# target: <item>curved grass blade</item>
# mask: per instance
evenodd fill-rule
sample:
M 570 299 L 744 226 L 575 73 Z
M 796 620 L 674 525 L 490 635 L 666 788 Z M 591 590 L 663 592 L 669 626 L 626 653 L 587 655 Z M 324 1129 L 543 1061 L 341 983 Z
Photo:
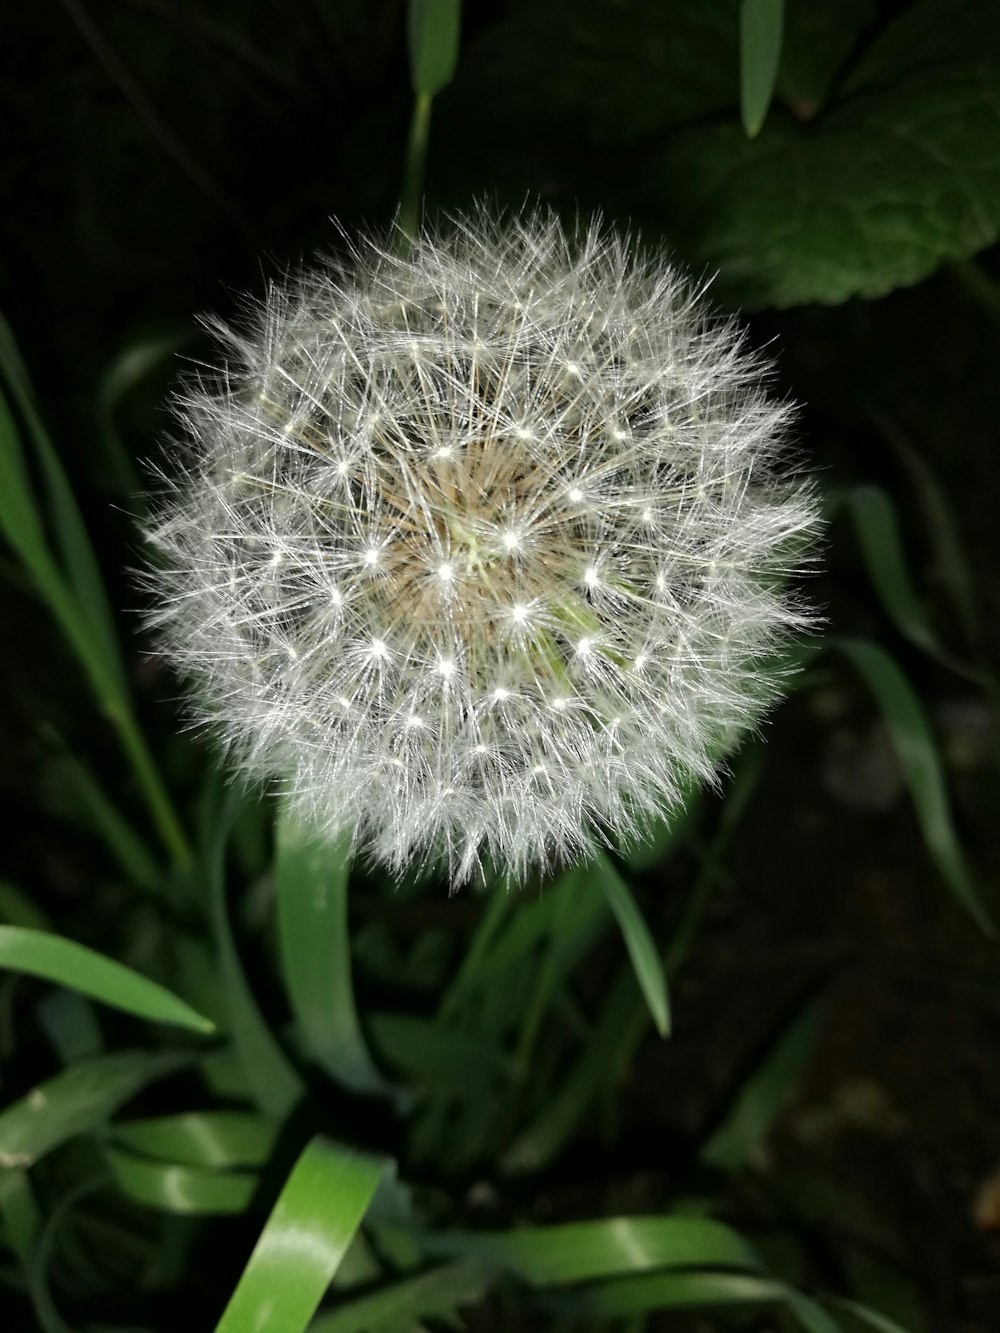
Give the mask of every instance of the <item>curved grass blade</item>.
M 729 1305 L 780 1304 L 786 1296 L 786 1285 L 774 1279 L 747 1273 L 689 1272 L 645 1274 L 612 1280 L 584 1288 L 560 1301 L 558 1308 L 577 1319 L 618 1318 L 664 1309 L 695 1308 Z
M 124 695 L 127 689 L 118 638 L 101 571 L 78 506 L 55 448 L 42 422 L 28 374 L 9 324 L 0 315 L 0 379 L 7 385 L 39 460 L 49 498 L 53 531 L 60 546 L 64 572 L 87 622 L 93 631 L 95 647 L 99 648 L 105 667 L 119 694 Z M 21 495 L 11 497 L 12 503 L 33 509 L 26 466 L 22 462 L 19 472 L 22 488 Z M 37 536 L 44 547 L 41 524 L 36 522 Z
M 4 394 L 0 391 L 0 530 L 24 564 L 82 666 L 101 708 L 115 727 L 166 847 L 181 866 L 190 864 L 190 853 L 185 836 L 132 712 L 117 640 L 98 571 L 77 509 L 56 454 L 43 431 L 36 439 L 45 473 L 54 492 L 54 519 L 63 543 L 66 568 L 62 570 L 50 551 L 32 489 L 18 426 Z M 27 405 L 30 420 L 32 401 L 16 376 L 8 376 L 22 406 Z M 11 355 L 11 337 L 5 325 L 0 320 L 0 360 Z
M 460 1308 L 480 1301 L 486 1295 L 494 1275 L 491 1267 L 477 1260 L 460 1260 L 393 1282 L 382 1289 L 352 1300 L 331 1312 L 322 1315 L 310 1325 L 309 1333 L 389 1333 L 396 1330 L 413 1328 L 418 1320 L 427 1319 L 454 1321 Z
M 740 105 L 743 127 L 748 137 L 753 138 L 761 131 L 772 99 L 781 55 L 784 18 L 784 0 L 741 0 L 740 15 Z
M 248 1208 L 259 1184 L 257 1174 L 232 1171 L 219 1171 L 178 1163 L 151 1160 L 129 1152 L 108 1148 L 105 1157 L 117 1185 L 129 1198 L 143 1205 L 174 1214 L 189 1215 L 223 1215 L 240 1214 Z
M 47 932 L 12 926 L 0 926 L 0 968 L 34 976 L 74 990 L 107 1005 L 155 1022 L 166 1023 L 204 1034 L 214 1033 L 215 1025 L 165 988 L 125 966 L 75 942 Z
M 116 1124 L 111 1128 L 114 1141 L 135 1153 L 181 1165 L 204 1168 L 260 1167 L 267 1163 L 273 1150 L 277 1132 L 274 1123 L 254 1113 L 231 1111 L 204 1111 L 149 1118 Z
M 193 1057 L 187 1053 L 134 1051 L 100 1056 L 79 1063 L 41 1084 L 26 1096 L 0 1112 L 0 1166 L 29 1166 L 49 1152 L 75 1136 L 95 1129 L 149 1083 L 172 1074 L 192 1062 Z
M 393 1168 L 387 1160 L 372 1158 L 316 1137 L 310 1142 L 291 1171 L 215 1333 L 304 1333 L 353 1238 L 379 1186 Z
M 597 877 L 618 922 L 637 980 L 660 1037 L 668 1037 L 670 1030 L 670 1011 L 666 976 L 658 949 L 628 887 L 608 858 L 601 854 L 589 872 Z
M 957 659 L 943 647 L 933 629 L 919 597 L 908 567 L 905 548 L 894 503 L 884 488 L 872 485 L 861 485 L 846 493 L 846 506 L 853 520 L 869 576 L 885 612 L 901 634 L 917 647 L 959 674 L 977 680 L 977 672 Z
M 813 1051 L 825 1010 L 824 1000 L 816 999 L 807 1004 L 782 1031 L 753 1072 L 740 1088 L 726 1117 L 701 1150 L 700 1157 L 707 1164 L 721 1170 L 736 1171 L 745 1166 L 764 1139 L 771 1125 L 789 1098 Z
M 51 761 L 54 767 L 52 779 L 61 784 L 77 802 L 88 828 L 102 839 L 108 851 L 131 884 L 148 891 L 156 890 L 160 886 L 162 878 L 160 867 L 146 844 L 115 804 L 89 766 L 72 751 L 53 728 L 46 725 L 42 730 L 56 748 Z
M 213 931 L 220 958 L 228 1025 L 247 1085 L 261 1110 L 280 1120 L 286 1117 L 304 1093 L 304 1084 L 267 1025 L 246 980 L 230 924 L 226 900 L 225 867 L 225 848 L 234 810 L 232 793 L 222 808 L 213 813 L 211 837 L 211 856 L 209 869 Z
M 831 1302 L 837 1309 L 842 1309 L 860 1322 L 867 1325 L 878 1333 L 907 1333 L 903 1326 L 894 1320 L 864 1304 L 856 1301 L 842 1298 L 832 1298 Z
M 830 645 L 839 649 L 864 679 L 875 696 L 890 732 L 896 752 L 913 800 L 924 841 L 939 872 L 954 896 L 971 914 L 985 933 L 994 935 L 995 927 L 962 850 L 952 820 L 943 769 L 933 732 L 920 698 L 902 670 L 886 651 L 874 643 L 854 638 L 836 637 Z
M 285 809 L 278 819 L 275 869 L 282 976 L 306 1051 L 332 1077 L 347 1088 L 370 1094 L 388 1094 L 393 1091 L 372 1060 L 363 1036 L 353 995 L 347 897 L 351 856 L 349 837 L 333 843 L 324 841 L 298 824 Z
M 428 1254 L 452 1257 L 478 1257 L 533 1284 L 556 1285 L 624 1275 L 659 1268 L 722 1267 L 751 1272 L 759 1272 L 760 1262 L 746 1241 L 724 1223 L 702 1217 L 620 1217 L 540 1227 L 525 1227 L 503 1232 L 450 1232 L 424 1236 L 423 1247 Z

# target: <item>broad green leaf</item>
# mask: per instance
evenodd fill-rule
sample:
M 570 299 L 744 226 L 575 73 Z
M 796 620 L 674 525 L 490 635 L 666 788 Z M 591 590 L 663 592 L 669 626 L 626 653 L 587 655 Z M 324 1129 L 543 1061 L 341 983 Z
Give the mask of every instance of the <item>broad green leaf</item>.
M 776 90 L 791 112 L 801 119 L 810 121 L 826 106 L 832 89 L 866 30 L 874 25 L 878 17 L 877 0 L 787 0 L 784 22 L 781 55 Z
M 47 932 L 12 926 L 0 926 L 0 968 L 34 976 L 77 991 L 110 1006 L 155 1022 L 168 1023 L 202 1033 L 215 1032 L 214 1024 L 165 988 L 119 963 L 75 942 Z
M 302 827 L 286 809 L 278 819 L 275 869 L 282 975 L 306 1053 L 339 1083 L 360 1092 L 386 1094 L 392 1090 L 372 1060 L 364 1040 L 353 995 L 347 898 L 351 855 L 349 836 L 333 843 Z
M 741 0 L 740 13 L 740 102 L 742 122 L 746 134 L 752 138 L 758 134 L 764 123 L 772 98 L 781 55 L 784 15 L 784 0 Z
M 602 855 L 589 872 L 597 877 L 615 915 L 627 948 L 637 980 L 661 1038 L 670 1034 L 670 1015 L 666 976 L 657 947 L 628 887 L 608 858 Z
M 257 1167 L 267 1164 L 277 1136 L 274 1123 L 254 1113 L 218 1110 L 214 1111 L 190 1112 L 118 1123 L 111 1128 L 114 1141 L 135 1153 L 182 1165 L 205 1168 Z
M 395 1333 L 404 1328 L 411 1329 L 419 1319 L 453 1320 L 459 1308 L 481 1301 L 488 1291 L 493 1273 L 488 1265 L 478 1260 L 465 1259 L 395 1281 L 376 1291 L 349 1301 L 329 1313 L 323 1314 L 310 1325 L 309 1333 Z
M 259 1107 L 267 1114 L 280 1120 L 285 1118 L 304 1094 L 304 1084 L 268 1026 L 246 979 L 231 928 L 226 898 L 225 867 L 225 849 L 233 812 L 232 794 L 220 808 L 214 808 L 209 820 L 213 825 L 210 835 L 211 847 L 209 869 L 213 931 L 220 957 L 229 1030 L 248 1086 Z
M 433 97 L 453 80 L 458 59 L 461 10 L 461 0 L 408 0 L 408 38 L 411 80 L 414 93 Z
M 117 1185 L 129 1198 L 143 1205 L 174 1214 L 238 1214 L 246 1211 L 258 1187 L 258 1176 L 247 1172 L 220 1171 L 184 1164 L 153 1160 L 113 1148 L 107 1148 L 105 1157 Z
M 792 1094 L 812 1054 L 825 1010 L 823 1000 L 813 1000 L 785 1027 L 747 1080 L 743 1083 L 723 1121 L 701 1150 L 700 1157 L 710 1166 L 729 1171 L 737 1171 L 746 1165 L 765 1138 L 772 1124 Z
M 596 1285 L 584 1287 L 565 1299 L 565 1310 L 577 1319 L 616 1318 L 663 1309 L 732 1305 L 777 1304 L 783 1302 L 786 1292 L 785 1284 L 756 1274 L 723 1272 L 679 1272 L 675 1273 L 656 1273 L 616 1279 Z
M 365 1214 L 381 1181 L 392 1171 L 390 1162 L 370 1157 L 315 1137 L 298 1159 L 281 1192 L 248 1263 L 217 1328 L 217 1333 L 304 1333 Z
M 983 902 L 953 825 L 943 770 L 932 728 L 919 696 L 906 676 L 890 654 L 876 644 L 858 639 L 837 637 L 829 645 L 839 649 L 863 677 L 875 696 L 891 735 L 896 752 L 913 800 L 923 838 L 940 873 L 951 891 L 987 933 L 992 934 L 994 927 L 989 910 Z
M 79 1063 L 41 1084 L 26 1096 L 0 1112 L 0 1166 L 28 1166 L 74 1136 L 92 1131 L 149 1083 L 173 1073 L 190 1063 L 192 1057 L 186 1053 L 135 1051 L 99 1056 Z
M 501 1232 L 451 1232 L 425 1235 L 424 1248 L 430 1254 L 453 1257 L 477 1257 L 508 1270 L 529 1283 L 550 1285 L 579 1282 L 660 1268 L 715 1266 L 751 1271 L 759 1270 L 759 1262 L 748 1244 L 730 1227 L 711 1219 L 691 1217 L 619 1217 L 539 1227 L 523 1227 Z
M 989 0 L 923 0 L 890 21 L 820 118 L 806 125 L 773 115 L 758 138 L 749 141 L 739 125 L 723 120 L 698 123 L 671 136 L 666 146 L 643 161 L 641 179 L 652 182 L 652 206 L 662 208 L 675 244 L 689 262 L 720 270 L 729 297 L 747 307 L 786 306 L 878 296 L 923 279 L 948 259 L 962 259 L 993 243 L 1000 232 L 1000 163 L 993 148 L 1000 134 L 1000 8 Z

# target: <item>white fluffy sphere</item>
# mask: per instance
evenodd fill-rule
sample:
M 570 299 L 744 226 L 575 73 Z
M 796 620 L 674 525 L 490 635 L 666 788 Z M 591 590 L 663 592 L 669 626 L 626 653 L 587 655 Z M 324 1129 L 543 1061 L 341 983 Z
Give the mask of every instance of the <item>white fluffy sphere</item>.
M 775 687 L 761 665 L 787 631 L 806 622 L 782 587 L 818 517 L 809 486 L 790 477 L 779 456 L 788 410 L 762 388 L 767 369 L 671 266 L 635 254 L 627 239 L 596 229 L 568 236 L 555 216 L 539 211 L 500 224 L 483 211 L 417 237 L 407 258 L 364 240 L 345 263 L 328 262 L 269 292 L 249 331 L 221 330 L 230 363 L 187 389 L 179 406 L 186 440 L 149 532 L 161 555 L 151 575 L 162 651 L 196 682 L 198 715 L 216 724 L 244 772 L 280 782 L 295 806 L 334 836 L 352 828 L 357 846 L 398 871 L 413 859 L 443 856 L 456 883 L 487 858 L 511 873 L 585 852 L 594 836 L 624 839 L 675 804 L 692 777 L 710 778 L 725 744 L 760 715 Z

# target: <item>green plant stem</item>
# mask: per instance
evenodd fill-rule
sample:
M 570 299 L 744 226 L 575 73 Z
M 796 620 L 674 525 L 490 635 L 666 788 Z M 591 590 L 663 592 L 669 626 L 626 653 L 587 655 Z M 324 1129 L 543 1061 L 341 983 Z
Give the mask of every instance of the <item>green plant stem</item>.
M 404 255 L 408 253 L 417 229 L 423 193 L 431 115 L 432 97 L 430 93 L 418 92 L 415 96 L 407 145 L 398 222 L 400 250 Z

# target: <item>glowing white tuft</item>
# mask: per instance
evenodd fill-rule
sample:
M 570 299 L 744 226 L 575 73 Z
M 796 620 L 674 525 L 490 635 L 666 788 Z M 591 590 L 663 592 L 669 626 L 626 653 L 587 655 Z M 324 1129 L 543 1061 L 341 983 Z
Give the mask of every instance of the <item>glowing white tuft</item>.
M 486 857 L 517 876 L 531 865 L 584 854 L 595 835 L 628 840 L 650 816 L 670 810 L 692 777 L 709 779 L 726 743 L 760 716 L 776 687 L 760 666 L 787 632 L 808 622 L 781 587 L 818 518 L 809 487 L 789 477 L 779 455 L 789 408 L 765 395 L 766 365 L 746 351 L 732 325 L 712 318 L 676 269 L 634 254 L 627 239 L 595 229 L 569 237 L 555 217 L 538 211 L 502 225 L 483 212 L 417 239 L 407 259 L 366 240 L 343 266 L 330 262 L 269 293 L 250 333 L 220 329 L 231 362 L 223 373 L 189 387 L 179 407 L 188 444 L 149 533 L 162 558 L 149 576 L 163 652 L 198 684 L 198 717 L 214 722 L 247 775 L 280 780 L 295 806 L 334 835 L 354 828 L 358 847 L 398 871 L 413 859 L 444 855 L 453 881 L 466 879 Z

